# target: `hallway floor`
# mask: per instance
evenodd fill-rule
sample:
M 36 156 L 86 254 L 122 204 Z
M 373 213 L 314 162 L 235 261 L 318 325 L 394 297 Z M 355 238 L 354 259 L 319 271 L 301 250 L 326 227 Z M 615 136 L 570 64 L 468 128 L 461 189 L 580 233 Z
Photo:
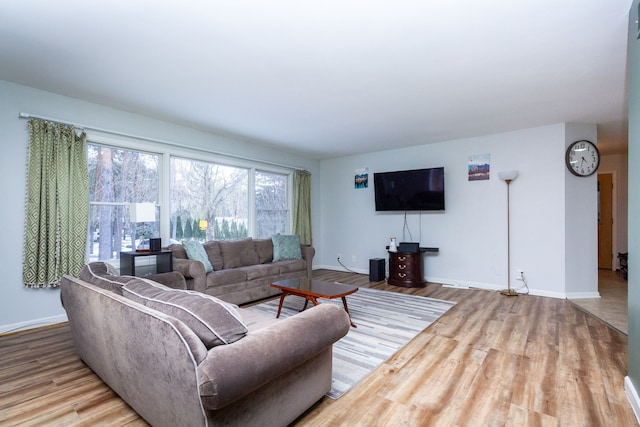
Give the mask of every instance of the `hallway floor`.
M 585 299 L 570 299 L 571 302 L 584 311 L 600 319 L 615 329 L 623 333 L 628 335 L 628 328 L 627 281 L 619 274 L 613 271 L 607 270 L 599 270 L 599 279 L 598 288 L 601 298 Z

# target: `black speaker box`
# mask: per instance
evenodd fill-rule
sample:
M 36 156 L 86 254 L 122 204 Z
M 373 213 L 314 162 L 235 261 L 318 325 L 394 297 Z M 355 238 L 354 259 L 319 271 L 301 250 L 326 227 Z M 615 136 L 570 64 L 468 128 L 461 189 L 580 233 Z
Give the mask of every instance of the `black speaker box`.
M 150 251 L 155 252 L 160 251 L 161 249 L 161 238 L 151 238 L 150 241 Z
M 398 250 L 401 252 L 406 252 L 415 253 L 419 252 L 419 243 L 411 242 L 400 242 L 399 245 Z
M 380 281 L 385 280 L 385 259 L 381 258 L 375 258 L 369 260 L 369 266 L 370 270 L 369 275 L 369 281 Z

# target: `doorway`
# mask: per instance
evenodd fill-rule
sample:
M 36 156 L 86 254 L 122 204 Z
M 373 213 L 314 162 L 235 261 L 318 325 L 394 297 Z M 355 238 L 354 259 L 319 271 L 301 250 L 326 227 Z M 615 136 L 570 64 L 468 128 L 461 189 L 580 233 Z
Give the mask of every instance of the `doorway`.
M 597 175 L 598 191 L 598 269 L 613 270 L 613 226 L 614 216 L 613 207 L 614 178 L 612 173 L 603 173 Z
M 596 317 L 624 334 L 628 334 L 627 296 L 628 292 L 626 280 L 615 271 L 617 266 L 617 246 L 617 241 L 614 223 L 617 213 L 617 191 L 616 187 L 617 179 L 617 171 L 604 171 L 598 174 L 597 179 L 598 255 L 598 290 L 600 297 L 594 298 L 573 299 L 570 301 L 584 311 Z

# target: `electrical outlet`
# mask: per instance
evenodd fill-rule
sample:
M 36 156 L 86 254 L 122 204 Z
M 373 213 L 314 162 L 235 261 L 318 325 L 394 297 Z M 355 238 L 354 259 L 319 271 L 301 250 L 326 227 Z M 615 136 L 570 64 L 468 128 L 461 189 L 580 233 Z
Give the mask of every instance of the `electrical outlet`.
M 337 255 L 337 260 L 340 261 L 341 259 L 341 255 L 339 252 Z
M 519 269 L 517 270 L 516 271 L 516 280 L 521 281 L 525 280 L 524 279 L 524 270 Z
M 352 255 L 351 260 L 352 258 L 352 262 L 356 262 L 357 260 L 357 259 L 356 255 Z

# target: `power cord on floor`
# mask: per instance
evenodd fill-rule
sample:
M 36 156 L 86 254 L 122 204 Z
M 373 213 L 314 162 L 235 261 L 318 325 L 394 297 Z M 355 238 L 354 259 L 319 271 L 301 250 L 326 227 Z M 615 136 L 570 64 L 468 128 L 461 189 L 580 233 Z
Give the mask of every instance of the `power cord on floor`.
M 358 274 L 358 273 L 350 269 L 343 264 L 340 257 L 337 257 L 337 260 L 340 265 L 346 270 L 352 273 Z
M 516 289 L 516 292 L 521 295 L 528 295 L 530 292 L 527 282 L 526 277 L 525 277 L 523 272 L 520 272 L 520 278 L 523 282 L 524 286 L 519 288 L 520 289 Z M 522 288 L 526 288 L 526 292 L 520 292 L 521 289 L 524 289 Z

